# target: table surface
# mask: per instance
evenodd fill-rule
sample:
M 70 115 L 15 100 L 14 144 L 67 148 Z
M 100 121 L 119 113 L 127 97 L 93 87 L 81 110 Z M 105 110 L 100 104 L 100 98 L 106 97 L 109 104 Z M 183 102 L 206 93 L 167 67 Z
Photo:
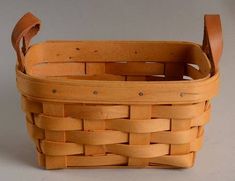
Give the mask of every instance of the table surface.
M 0 64 L 0 113 L 1 117 L 0 136 L 0 180 L 61 180 L 83 180 L 87 181 L 92 180 L 145 180 L 162 180 L 166 181 L 171 180 L 179 181 L 214 180 L 235 181 L 235 122 L 233 119 L 235 115 L 234 105 L 235 101 L 234 92 L 235 64 L 233 59 L 235 59 L 235 1 L 231 0 L 211 0 L 207 1 L 201 0 L 179 0 L 175 1 L 165 0 L 147 0 L 143 1 L 137 0 L 103 0 L 97 1 L 93 0 L 81 1 L 50 0 L 44 1 L 33 0 L 29 1 L 25 0 L 1 0 L 0 5 L 0 22 L 1 26 L 0 33 L 0 55 L 1 59 Z M 221 69 L 221 86 L 220 95 L 213 100 L 213 109 L 211 121 L 206 127 L 205 141 L 202 149 L 197 155 L 196 165 L 191 169 L 103 169 L 70 169 L 50 171 L 39 169 L 36 162 L 34 148 L 25 128 L 24 115 L 20 108 L 20 104 L 19 95 L 16 89 L 15 82 L 15 66 L 16 58 L 10 43 L 10 37 L 12 29 L 16 21 L 27 11 L 35 13 L 43 22 L 40 34 L 33 41 L 37 42 L 49 39 L 79 39 L 106 40 L 110 39 L 117 40 L 175 40 L 190 41 L 201 43 L 203 34 L 203 15 L 213 13 L 220 14 L 222 19 L 224 39 L 224 50 L 220 65 Z

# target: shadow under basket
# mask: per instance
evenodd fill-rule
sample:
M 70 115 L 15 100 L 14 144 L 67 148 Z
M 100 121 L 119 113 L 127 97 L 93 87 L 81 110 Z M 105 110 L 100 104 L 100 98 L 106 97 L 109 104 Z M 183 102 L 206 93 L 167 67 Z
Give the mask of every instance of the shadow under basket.
M 22 96 L 22 106 L 26 116 L 26 122 L 29 134 L 36 146 L 39 165 L 47 169 L 53 169 L 73 167 L 130 167 L 185 168 L 193 166 L 196 152 L 201 148 L 204 132 L 203 127 L 209 120 L 211 110 L 210 99 L 217 94 L 219 77 L 218 64 L 222 51 L 222 35 L 219 15 L 205 15 L 204 39 L 202 46 L 188 42 L 148 41 L 49 41 L 29 46 L 31 38 L 36 35 L 40 27 L 40 21 L 29 12 L 17 22 L 12 34 L 12 43 L 17 53 L 18 63 L 16 67 L 17 86 Z

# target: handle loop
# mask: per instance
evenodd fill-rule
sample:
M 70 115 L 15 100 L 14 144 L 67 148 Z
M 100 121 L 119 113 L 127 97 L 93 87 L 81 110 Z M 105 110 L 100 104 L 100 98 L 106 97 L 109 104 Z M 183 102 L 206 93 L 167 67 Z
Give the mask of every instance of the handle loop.
M 205 15 L 204 18 L 204 31 L 203 44 L 202 48 L 204 52 L 205 52 L 212 63 L 212 72 L 214 75 L 217 71 L 218 73 L 219 65 L 219 61 L 222 54 L 223 46 L 222 29 L 221 25 L 220 16 L 218 15 Z
M 32 14 L 33 13 L 28 12 L 18 21 L 13 30 L 11 38 L 12 44 L 16 52 L 17 56 L 19 69 L 23 72 L 25 72 L 25 66 L 24 57 L 26 54 L 30 46 L 30 42 L 32 38 L 36 35 L 40 28 L 40 20 Z M 22 42 L 22 48 L 21 45 L 21 40 Z

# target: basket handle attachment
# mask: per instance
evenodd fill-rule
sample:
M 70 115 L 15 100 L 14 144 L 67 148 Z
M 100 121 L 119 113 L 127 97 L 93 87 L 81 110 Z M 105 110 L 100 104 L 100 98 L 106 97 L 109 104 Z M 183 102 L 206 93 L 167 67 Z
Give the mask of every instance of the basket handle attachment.
M 16 52 L 17 56 L 18 63 L 19 69 L 23 72 L 25 72 L 25 65 L 24 58 L 30 46 L 30 42 L 32 38 L 36 35 L 40 28 L 40 20 L 32 14 L 33 13 L 28 12 L 18 21 L 13 30 L 11 38 L 12 44 Z M 22 41 L 22 46 L 21 44 Z
M 203 44 L 202 48 L 204 52 L 205 52 L 212 63 L 212 72 L 214 75 L 217 71 L 218 73 L 219 65 L 219 61 L 222 54 L 223 46 L 222 29 L 221 25 L 220 16 L 218 15 L 205 15 L 204 18 L 204 31 Z

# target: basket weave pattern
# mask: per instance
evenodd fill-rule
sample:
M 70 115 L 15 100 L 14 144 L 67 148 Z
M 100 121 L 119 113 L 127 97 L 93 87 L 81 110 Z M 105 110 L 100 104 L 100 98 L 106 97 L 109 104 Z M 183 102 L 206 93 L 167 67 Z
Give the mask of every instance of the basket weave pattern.
M 222 50 L 222 37 L 219 16 L 205 16 L 205 27 L 203 47 L 192 43 L 180 42 L 65 42 L 47 42 L 29 47 L 29 41 L 39 31 L 40 21 L 29 12 L 17 23 L 12 36 L 12 43 L 17 53 L 18 63 L 16 70 L 18 88 L 22 95 L 22 107 L 26 115 L 26 122 L 28 131 L 36 146 L 39 165 L 45 168 L 50 169 L 73 167 L 117 166 L 171 168 L 185 168 L 193 166 L 196 152 L 202 147 L 204 132 L 204 126 L 209 120 L 211 110 L 210 99 L 217 94 L 219 76 L 218 71 L 218 63 Z M 23 49 L 18 47 L 23 39 Z
M 186 105 L 116 105 L 71 104 L 73 105 L 61 103 L 41 103 L 30 101 L 23 97 L 23 108 L 27 116 L 27 128 L 37 147 L 38 154 L 41 165 L 48 168 L 65 168 L 71 166 L 127 165 L 134 166 L 149 166 L 170 165 L 178 167 L 189 167 L 193 164 L 195 152 L 199 150 L 201 146 L 203 138 L 203 125 L 209 120 L 210 110 L 210 104 L 206 102 Z

